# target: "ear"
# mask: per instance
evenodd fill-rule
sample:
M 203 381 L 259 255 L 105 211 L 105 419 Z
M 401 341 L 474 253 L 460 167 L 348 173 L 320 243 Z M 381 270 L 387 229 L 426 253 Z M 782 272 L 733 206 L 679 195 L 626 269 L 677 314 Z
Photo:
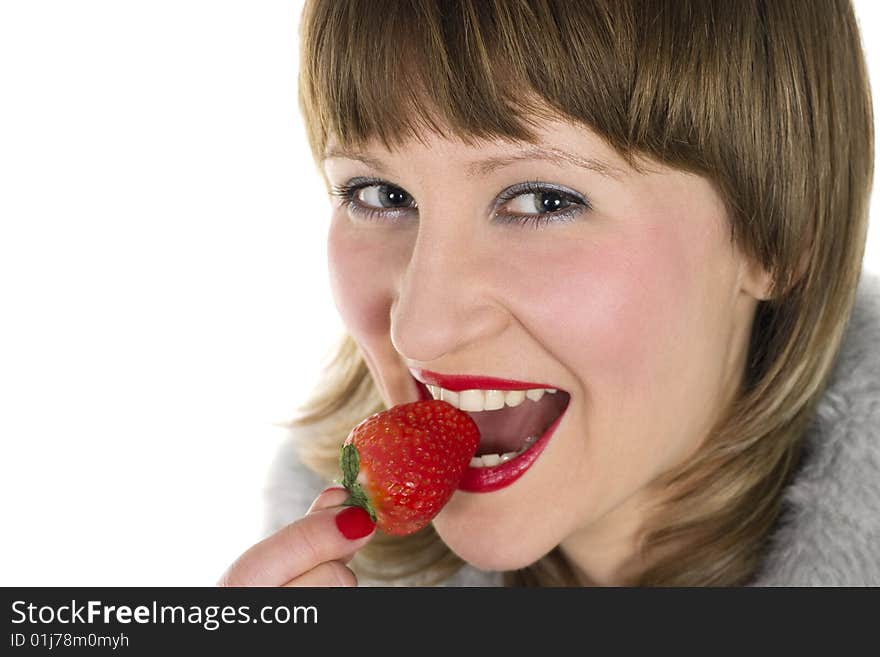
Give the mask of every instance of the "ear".
M 775 296 L 773 289 L 774 278 L 772 274 L 751 258 L 743 257 L 739 274 L 740 290 L 758 300 L 767 300 L 779 295 L 784 294 L 804 276 L 807 271 L 812 251 L 812 244 L 809 244 L 801 253 L 797 268 L 789 282 L 783 283 L 781 291 L 777 290 Z
M 740 259 L 740 268 L 738 274 L 740 286 L 740 291 L 751 296 L 757 300 L 766 300 L 783 297 L 808 274 L 815 245 L 814 238 L 815 232 L 812 224 L 807 224 L 804 228 L 804 233 L 798 236 L 800 240 L 800 256 L 797 263 L 788 280 L 776 280 L 772 272 L 765 269 L 752 257 L 748 255 L 738 247 L 737 252 Z M 777 285 L 774 290 L 774 281 Z
M 773 278 L 772 274 L 751 258 L 743 257 L 739 271 L 739 287 L 741 291 L 757 300 L 767 300 L 771 298 L 773 283 Z

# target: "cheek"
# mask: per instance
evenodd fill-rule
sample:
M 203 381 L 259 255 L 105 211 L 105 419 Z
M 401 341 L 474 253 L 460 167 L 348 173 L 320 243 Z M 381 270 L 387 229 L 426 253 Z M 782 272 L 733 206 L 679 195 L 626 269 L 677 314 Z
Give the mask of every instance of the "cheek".
M 634 385 L 645 377 L 645 368 L 664 351 L 658 347 L 679 340 L 684 319 L 693 312 L 693 296 L 688 288 L 690 277 L 689 259 L 669 231 L 656 231 L 656 235 L 608 237 L 593 242 L 581 240 L 553 256 L 552 266 L 532 267 L 529 276 L 521 275 L 516 278 L 531 282 L 523 291 L 522 302 L 530 306 L 530 310 L 523 309 L 522 317 L 534 317 L 534 333 L 547 337 L 542 341 L 558 360 L 578 370 L 574 375 L 589 374 L 589 378 L 599 375 Z M 539 306 L 533 303 L 535 297 L 543 300 Z

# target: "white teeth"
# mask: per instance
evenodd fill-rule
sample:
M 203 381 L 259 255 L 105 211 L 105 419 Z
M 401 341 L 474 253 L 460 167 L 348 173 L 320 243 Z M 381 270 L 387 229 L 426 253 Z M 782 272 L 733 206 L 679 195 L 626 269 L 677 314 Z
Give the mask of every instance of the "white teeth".
M 484 454 L 486 455 L 472 457 L 470 463 L 470 467 L 480 468 L 496 466 L 506 462 L 518 456 L 521 452 L 510 452 L 499 455 L 500 454 Z
M 527 450 L 538 438 L 534 436 L 526 438 L 522 447 L 517 452 L 509 452 L 501 454 L 485 454 L 481 456 L 474 456 L 470 461 L 470 467 L 479 468 L 496 466 L 511 460 L 515 458 Z
M 483 410 L 497 410 L 503 408 L 505 405 L 505 392 L 498 390 L 485 390 Z
M 518 405 L 524 401 L 526 394 L 525 390 L 513 390 L 505 392 L 505 404 L 510 407 L 514 407 Z
M 484 410 L 485 395 L 483 390 L 473 389 L 475 390 L 464 390 L 459 393 L 459 410 L 475 412 Z M 445 389 L 443 393 L 445 396 Z
M 555 393 L 558 389 L 550 388 L 544 388 L 525 390 L 515 390 L 507 391 L 474 389 L 457 392 L 450 391 L 430 384 L 428 388 L 431 395 L 434 399 L 441 399 L 464 411 L 472 412 L 498 410 L 506 407 L 514 407 L 519 405 L 527 398 L 534 401 L 539 401 L 546 392 Z

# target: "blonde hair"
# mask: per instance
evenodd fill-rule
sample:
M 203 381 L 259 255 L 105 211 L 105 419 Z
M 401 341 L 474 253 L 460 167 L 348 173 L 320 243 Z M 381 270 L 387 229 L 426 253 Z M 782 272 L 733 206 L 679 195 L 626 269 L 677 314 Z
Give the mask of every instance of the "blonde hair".
M 637 169 L 642 158 L 701 175 L 714 183 L 727 208 L 732 242 L 773 276 L 772 297 L 757 304 L 743 384 L 735 400 L 693 456 L 655 483 L 661 501 L 641 534 L 639 562 L 645 564 L 627 585 L 739 585 L 753 578 L 781 508 L 782 491 L 798 463 L 801 440 L 828 380 L 852 307 L 861 268 L 873 165 L 872 106 L 857 24 L 849 1 L 605 0 L 399 0 L 307 0 L 301 19 L 300 105 L 314 159 L 319 164 L 331 135 L 344 146 L 361 147 L 376 137 L 389 149 L 431 132 L 473 143 L 475 139 L 504 138 L 535 143 L 534 126 L 543 119 L 559 117 L 590 127 Z M 318 390 L 293 422 L 305 464 L 329 478 L 337 475 L 338 446 L 355 423 L 384 406 L 356 343 L 345 334 Z M 462 565 L 430 527 L 409 538 L 375 540 L 355 562 L 356 571 L 378 579 L 420 576 L 419 583 L 437 582 Z M 508 585 L 586 584 L 556 549 L 530 567 L 506 575 Z

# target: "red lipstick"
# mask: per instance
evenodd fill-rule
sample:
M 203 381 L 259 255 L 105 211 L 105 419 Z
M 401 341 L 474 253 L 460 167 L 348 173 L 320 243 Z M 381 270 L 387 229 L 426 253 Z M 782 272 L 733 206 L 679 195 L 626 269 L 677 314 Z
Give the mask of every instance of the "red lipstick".
M 519 456 L 496 466 L 475 468 L 469 466 L 459 484 L 459 490 L 475 493 L 486 493 L 501 489 L 513 483 L 519 478 L 532 466 L 549 442 L 565 414 L 564 410 L 534 444 Z
M 413 368 L 409 370 L 416 379 L 428 385 L 434 385 L 456 392 L 469 389 L 496 390 L 522 390 L 555 387 L 548 384 L 531 382 L 527 382 L 483 376 L 459 375 L 446 375 L 422 369 Z

